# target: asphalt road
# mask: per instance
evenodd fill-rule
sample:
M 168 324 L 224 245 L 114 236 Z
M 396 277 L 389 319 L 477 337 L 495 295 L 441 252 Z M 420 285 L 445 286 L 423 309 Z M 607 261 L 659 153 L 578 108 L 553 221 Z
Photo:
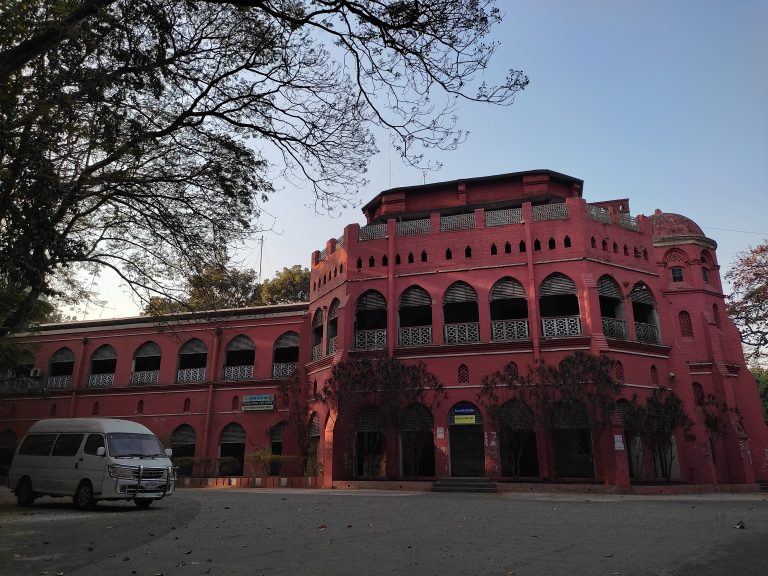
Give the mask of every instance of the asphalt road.
M 5 489 L 0 490 L 0 575 L 94 576 L 279 575 L 472 575 L 527 576 L 564 575 L 765 576 L 768 572 L 768 494 L 655 497 L 524 494 L 498 494 L 490 495 L 349 491 L 269 490 L 183 490 L 143 511 L 130 504 L 100 504 L 95 512 L 75 512 L 68 499 L 40 498 L 31 509 L 18 509 Z

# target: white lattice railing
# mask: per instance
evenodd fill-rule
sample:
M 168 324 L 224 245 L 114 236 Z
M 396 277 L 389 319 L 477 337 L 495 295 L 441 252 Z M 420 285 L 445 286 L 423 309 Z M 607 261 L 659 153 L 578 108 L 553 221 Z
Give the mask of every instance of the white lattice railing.
M 538 221 L 560 219 L 567 219 L 568 217 L 567 205 L 564 203 L 554 203 L 556 204 L 537 205 L 532 207 L 532 221 Z
M 489 227 L 510 224 L 516 224 L 523 223 L 523 217 L 522 208 L 513 208 L 511 209 L 503 209 L 499 210 L 485 211 L 485 226 Z
M 529 338 L 529 327 L 528 320 L 507 320 L 503 321 L 492 321 L 492 341 L 506 341 L 525 340 Z
M 432 344 L 432 326 L 420 326 L 418 327 L 401 327 L 399 330 L 399 345 L 403 347 L 411 347 Z
M 441 216 L 440 221 L 440 227 L 441 231 L 448 231 L 466 229 L 475 229 L 475 217 L 474 213 L 469 213 L 467 214 L 462 214 Z
M 542 318 L 542 337 L 558 337 L 577 336 L 582 334 L 580 316 L 570 316 L 568 317 L 562 317 Z
M 328 339 L 327 352 L 329 355 L 334 354 L 337 350 L 337 336 L 333 336 Z
M 224 375 L 225 381 L 240 381 L 253 379 L 253 365 L 242 365 L 240 366 L 225 366 Z
M 176 381 L 178 383 L 190 383 L 205 382 L 206 370 L 203 366 L 203 368 L 198 368 L 178 369 Z
M 453 324 L 446 324 L 444 327 L 444 333 L 445 343 L 449 344 L 454 343 L 468 343 L 479 342 L 479 323 L 457 323 Z
M 359 233 L 359 240 L 362 241 L 385 238 L 387 233 L 387 224 L 371 224 L 360 228 Z
M 652 343 L 660 343 L 658 326 L 639 322 L 635 322 L 635 327 L 637 340 L 641 342 Z
M 312 359 L 313 361 L 318 360 L 323 357 L 322 343 L 315 345 L 312 348 Z
M 624 320 L 607 317 L 602 317 L 602 328 L 604 336 L 608 338 L 622 339 L 626 339 L 626 324 Z
M 152 370 L 150 371 L 136 371 L 132 372 L 130 379 L 130 385 L 146 385 L 157 384 L 158 382 L 159 370 Z
M 337 238 L 336 245 L 338 247 L 344 247 L 344 236 L 342 235 L 341 237 Z
M 327 248 L 325 248 L 319 252 L 319 261 L 323 261 L 326 260 L 327 256 Z
M 588 215 L 590 219 L 606 224 L 610 224 L 610 214 L 609 209 L 601 207 L 592 205 L 588 205 Z
M 431 221 L 428 217 L 423 219 L 397 222 L 397 236 L 403 236 L 429 234 L 431 230 Z
M 373 330 L 357 330 L 355 333 L 355 348 L 359 350 L 376 350 L 386 348 L 386 329 L 377 329 Z
M 46 387 L 48 390 L 71 389 L 72 385 L 72 375 L 62 375 L 60 376 L 49 376 Z
M 108 388 L 113 386 L 114 382 L 114 373 L 105 373 L 103 374 L 90 374 L 88 381 L 88 388 Z
M 297 367 L 297 363 L 273 363 L 272 377 L 275 379 L 283 379 L 290 378 L 295 372 Z
M 630 215 L 626 213 L 619 213 L 619 224 L 622 228 L 633 231 L 640 231 L 639 223 L 637 218 Z

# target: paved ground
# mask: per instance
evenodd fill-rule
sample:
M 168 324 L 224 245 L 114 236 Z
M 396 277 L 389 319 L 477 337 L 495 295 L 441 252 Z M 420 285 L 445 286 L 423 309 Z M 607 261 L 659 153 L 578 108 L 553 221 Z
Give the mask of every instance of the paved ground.
M 537 576 L 554 575 L 765 576 L 768 572 L 768 494 L 657 497 L 520 494 L 483 495 L 357 491 L 261 490 L 183 490 L 146 510 L 137 510 L 132 504 L 100 505 L 94 512 L 75 512 L 67 500 L 42 498 L 30 509 L 17 508 L 4 488 L 0 490 L 0 575 L 128 576 L 245 575 L 382 575 L 387 574 Z M 745 529 L 734 528 L 741 521 Z

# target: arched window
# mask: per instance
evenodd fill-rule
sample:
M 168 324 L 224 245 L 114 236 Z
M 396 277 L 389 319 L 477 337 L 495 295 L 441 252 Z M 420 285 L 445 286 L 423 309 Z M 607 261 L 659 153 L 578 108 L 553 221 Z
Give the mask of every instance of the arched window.
M 618 285 L 612 277 L 605 275 L 599 278 L 598 283 L 598 291 L 600 307 L 602 327 L 604 335 L 608 338 L 623 339 L 627 338 L 624 306 L 621 291 Z
M 322 358 L 323 354 L 322 346 L 323 338 L 324 316 L 322 309 L 318 308 L 313 316 L 312 327 L 312 361 Z
M 506 242 L 504 248 L 505 255 L 506 254 L 511 254 L 512 250 L 512 247 L 510 243 L 508 242 Z
M 651 364 L 650 371 L 651 384 L 655 386 L 658 386 L 659 382 L 658 375 L 658 370 L 656 366 Z
M 591 436 L 587 412 L 579 402 L 558 402 L 552 408 L 551 417 L 551 434 L 555 460 L 555 473 L 557 477 L 568 478 L 593 478 L 594 471 Z
M 687 311 L 681 311 L 678 317 L 679 321 L 680 333 L 683 338 L 693 338 L 694 334 L 693 332 L 692 323 L 690 315 Z
M 706 401 L 705 394 L 702 385 L 697 382 L 692 382 L 692 389 L 694 400 L 694 404 L 698 407 L 703 407 Z
M 720 326 L 720 316 L 719 309 L 717 304 L 713 304 L 712 309 L 712 313 L 713 321 L 716 326 Z
M 538 456 L 536 437 L 534 430 L 535 421 L 532 412 L 525 402 L 517 400 L 511 400 L 504 403 L 500 408 L 496 423 L 499 445 L 499 457 L 501 466 L 502 476 L 509 477 L 539 477 Z
M 307 462 L 307 468 L 306 472 L 310 477 L 319 476 L 319 458 L 318 460 L 320 437 L 320 420 L 317 413 L 312 413 L 309 422 L 309 446 Z
M 374 267 L 375 265 L 375 260 L 374 256 L 370 256 L 369 261 L 369 267 Z
M 466 246 L 465 251 L 465 258 L 471 258 L 472 254 L 472 251 L 470 246 Z
M 356 263 L 356 267 L 358 270 L 362 269 L 363 263 L 361 258 L 359 257 L 358 256 Z
M 492 340 L 497 341 L 505 341 L 524 340 L 529 338 L 528 308 L 525 290 L 520 282 L 510 277 L 504 277 L 495 283 L 490 292 L 490 311 L 492 326 Z
M 445 252 L 445 259 L 447 260 L 451 260 L 452 258 L 452 252 L 449 247 Z
M 399 329 L 399 346 L 418 346 L 432 344 L 432 302 L 429 293 L 419 286 L 410 286 L 401 295 L 398 309 Z
M 273 350 L 273 364 L 272 377 L 276 379 L 281 379 L 288 378 L 295 372 L 299 359 L 299 336 L 297 332 L 290 331 L 283 334 L 276 340 Z
M 540 251 L 541 249 L 541 244 L 539 240 L 537 238 L 534 242 L 533 247 L 534 247 L 534 251 Z
M 243 472 L 243 468 L 245 451 L 245 442 L 246 438 L 245 431 L 242 426 L 236 423 L 230 423 L 223 428 L 219 440 L 219 467 L 218 474 L 221 476 L 241 476 Z
M 632 304 L 633 314 L 635 321 L 636 336 L 638 341 L 650 343 L 660 343 L 658 316 L 655 304 L 655 299 L 649 287 L 643 282 L 639 282 L 635 284 L 630 293 L 630 300 Z
M 355 474 L 358 477 L 377 478 L 386 477 L 386 443 L 385 424 L 379 408 L 375 406 L 369 405 L 362 408 L 358 414 L 356 421 L 355 464 Z
M 581 334 L 581 322 L 579 305 L 575 283 L 570 278 L 561 273 L 554 273 L 547 277 L 542 283 L 539 289 L 539 306 L 542 325 L 542 335 L 547 338 L 572 336 Z
M 100 407 L 99 402 L 94 402 L 92 406 L 92 411 L 91 413 L 94 417 L 95 416 L 99 415 L 100 409 Z
M 395 255 L 395 263 L 396 265 L 400 265 L 401 263 L 401 257 L 399 253 Z
M 474 289 L 467 283 L 459 281 L 452 284 L 445 292 L 443 302 L 444 326 L 444 337 L 446 343 L 458 343 L 479 342 L 478 310 L 477 295 Z
M 188 413 L 186 412 L 190 412 L 191 408 L 191 402 L 189 398 L 185 398 L 183 405 L 183 412 Z
M 519 252 L 521 253 L 525 253 L 526 251 L 526 246 L 525 242 L 521 240 L 519 244 Z
M 334 298 L 329 308 L 328 315 L 328 321 L 327 344 L 326 342 L 327 349 L 326 353 L 330 355 L 335 353 L 337 349 L 338 321 L 338 314 L 340 303 L 338 299 Z
M 236 381 L 249 380 L 253 379 L 253 371 L 255 360 L 255 345 L 249 336 L 239 335 L 229 341 L 226 348 L 226 356 L 224 377 L 225 381 Z
M 355 348 L 369 350 L 384 349 L 386 345 L 387 311 L 387 304 L 382 294 L 374 290 L 368 290 L 359 297 L 355 310 Z
M 618 245 L 615 241 L 613 244 L 613 251 L 614 253 L 618 253 Z
M 493 255 L 497 255 L 497 248 L 495 244 L 492 244 L 490 248 L 490 254 Z
M 431 477 L 435 475 L 435 451 L 433 435 L 434 421 L 432 414 L 427 407 L 420 403 L 413 403 L 406 407 L 401 413 L 399 425 L 402 460 L 402 476 L 408 478 Z
M 554 238 L 552 237 L 550 237 L 548 241 L 548 248 L 551 250 L 556 248 L 556 242 Z
M 623 364 L 619 361 L 616 361 L 614 365 L 614 378 L 617 382 L 621 383 L 625 383 L 625 377 Z
M 590 239 L 591 248 L 596 248 L 596 240 L 594 236 Z
M 607 239 L 603 239 L 601 243 L 602 250 L 607 251 L 608 251 L 608 244 Z
M 569 248 L 572 246 L 570 237 L 569 236 L 565 236 L 563 240 L 563 244 L 565 248 Z
M 144 402 L 143 400 L 139 400 L 137 404 L 136 411 L 137 414 L 143 414 L 144 412 Z
M 236 395 L 232 397 L 231 406 L 231 410 L 234 411 L 239 411 L 240 409 L 240 400 L 239 396 Z
M 469 384 L 469 369 L 465 364 L 461 364 L 458 369 L 458 384 Z
M 49 364 L 49 375 L 47 385 L 47 389 L 70 389 L 75 359 L 74 353 L 68 348 L 61 348 L 51 356 Z
M 205 380 L 207 357 L 207 347 L 201 340 L 194 338 L 186 342 L 182 347 L 179 353 L 177 376 L 177 383 L 201 382 Z
M 408 263 L 410 264 L 414 263 L 414 258 L 413 253 L 411 253 L 409 252 L 407 259 Z
M 133 359 L 133 368 L 130 381 L 130 385 L 144 385 L 157 384 L 162 355 L 160 347 L 154 341 L 148 341 L 143 344 L 135 351 Z
M 381 260 L 382 262 L 382 266 L 388 266 L 388 257 L 387 255 L 383 255 Z
M 630 255 L 629 254 L 629 250 L 627 244 L 623 245 L 623 254 L 626 256 Z
M 91 357 L 90 374 L 88 384 L 89 387 L 100 388 L 113 386 L 114 382 L 114 375 L 117 359 L 117 355 L 114 349 L 109 345 L 103 345 L 94 351 Z
M 421 262 L 427 262 L 427 255 L 426 251 L 422 251 L 421 254 Z
M 192 459 L 195 454 L 196 435 L 194 429 L 190 426 L 186 424 L 182 424 L 175 429 L 171 435 L 170 440 L 170 446 L 174 459 L 179 467 L 178 474 L 186 476 L 191 476 L 193 472 L 193 464 Z

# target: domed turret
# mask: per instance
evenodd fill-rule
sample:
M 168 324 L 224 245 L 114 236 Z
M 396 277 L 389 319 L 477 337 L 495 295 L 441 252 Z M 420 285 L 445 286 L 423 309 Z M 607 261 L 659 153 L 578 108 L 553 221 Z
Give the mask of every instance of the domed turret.
M 653 238 L 655 243 L 667 243 L 671 242 L 692 241 L 704 244 L 712 247 L 716 247 L 716 243 L 712 240 L 706 237 L 700 226 L 688 217 L 674 213 L 665 213 L 657 209 L 653 215 L 648 218 L 651 225 Z

